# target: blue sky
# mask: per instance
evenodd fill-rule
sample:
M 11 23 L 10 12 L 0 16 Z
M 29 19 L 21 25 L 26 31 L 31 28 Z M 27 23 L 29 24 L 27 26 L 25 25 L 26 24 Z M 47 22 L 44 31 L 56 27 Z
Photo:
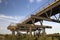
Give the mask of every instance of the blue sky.
M 13 23 L 22 22 L 24 19 L 25 18 L 34 13 L 34 11 L 35 13 L 37 9 L 38 10 L 50 3 L 53 1 L 51 0 L 0 0 L 0 34 L 12 33 L 8 30 L 7 31 L 7 26 L 11 23 Z M 59 32 L 59 28 L 60 25 L 55 23 L 52 24 L 51 22 L 44 22 L 44 24 L 51 25 L 51 26 L 55 26 L 52 30 L 50 29 L 52 32 L 52 33 L 57 32 Z M 47 31 L 48 33 L 50 32 L 48 31 Z M 58 27 L 56 27 L 57 25 Z M 38 24 L 38 23 L 37 22 L 37 24 Z M 54 30 L 54 28 L 55 28 L 55 29 Z M 57 31 L 54 31 L 55 30 Z

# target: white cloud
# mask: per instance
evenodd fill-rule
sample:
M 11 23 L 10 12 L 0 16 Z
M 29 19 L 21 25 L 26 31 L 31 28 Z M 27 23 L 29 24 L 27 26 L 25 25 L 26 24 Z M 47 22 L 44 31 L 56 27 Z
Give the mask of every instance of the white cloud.
M 24 16 L 22 16 L 18 17 L 20 16 L 12 16 L 0 15 L 0 18 L 12 19 L 17 20 L 21 18 L 22 17 Z
M 30 3 L 33 3 L 35 1 L 33 0 L 29 0 Z
M 13 19 L 13 17 L 12 16 L 0 15 L 0 18 L 8 18 Z
M 3 14 L 0 14 L 0 34 L 4 34 L 9 33 L 7 34 L 11 33 L 8 29 L 7 31 L 7 26 L 12 23 L 16 23 L 20 21 L 21 22 L 23 18 L 24 20 L 24 16 L 7 16 Z M 2 31 L 2 32 L 1 33 L 1 31 Z
M 37 3 L 41 2 L 43 0 L 36 0 Z
M 2 0 L 0 0 L 0 3 L 2 3 Z
M 0 20 L 1 18 L 0 22 L 2 20 L 8 22 L 12 22 L 17 23 L 18 22 L 22 22 L 25 17 L 26 16 L 8 16 L 1 14 L 0 15 Z
M 36 1 L 38 3 L 42 1 L 43 0 L 29 0 L 30 3 L 32 3 Z

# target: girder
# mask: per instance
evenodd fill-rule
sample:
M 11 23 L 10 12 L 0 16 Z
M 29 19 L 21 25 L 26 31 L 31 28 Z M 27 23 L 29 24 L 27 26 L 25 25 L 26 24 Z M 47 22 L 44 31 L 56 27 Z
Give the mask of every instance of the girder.
M 34 15 L 39 17 L 40 15 L 43 19 L 43 17 L 50 17 L 59 13 L 60 13 L 60 0 L 57 1 L 51 4 L 47 7 L 40 11 L 39 9 L 38 13 L 37 11 L 35 15 L 34 13 Z M 29 18 L 22 22 L 22 23 L 26 24 L 24 23 L 28 23 L 31 24 L 32 22 L 31 21 L 31 17 L 29 17 Z M 47 18 L 46 20 L 52 20 L 53 22 L 57 22 L 59 20 L 50 19 Z M 59 24 L 60 21 L 58 22 Z M 46 16 L 46 14 L 47 14 L 47 15 Z M 39 21 L 39 20 L 38 19 L 38 21 Z
M 50 26 L 43 26 L 39 25 L 27 24 L 20 24 L 22 25 L 18 25 L 18 29 L 21 31 L 29 31 L 30 30 L 30 26 L 32 31 L 37 30 L 37 27 L 39 29 L 40 28 L 44 29 L 45 28 L 53 28 Z
M 33 16 L 31 17 L 37 19 L 37 22 L 39 20 L 43 20 L 55 22 L 60 23 L 60 21 L 58 20 L 53 19 L 44 17 Z

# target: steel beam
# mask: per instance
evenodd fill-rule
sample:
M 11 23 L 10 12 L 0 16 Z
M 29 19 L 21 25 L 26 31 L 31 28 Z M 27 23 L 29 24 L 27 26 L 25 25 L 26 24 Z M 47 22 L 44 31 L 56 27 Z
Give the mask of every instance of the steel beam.
M 60 21 L 58 20 L 47 18 L 43 17 L 33 16 L 35 15 L 31 16 L 31 17 L 36 19 L 43 20 L 55 22 L 60 23 Z

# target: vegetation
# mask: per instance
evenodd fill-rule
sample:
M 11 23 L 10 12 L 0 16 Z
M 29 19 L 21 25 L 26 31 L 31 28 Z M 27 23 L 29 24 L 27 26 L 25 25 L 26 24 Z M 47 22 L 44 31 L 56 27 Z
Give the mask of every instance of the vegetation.
M 22 35 L 18 35 L 20 36 L 14 35 L 15 36 L 11 35 L 5 34 L 7 35 L 0 35 L 4 37 L 4 39 L 3 40 L 30 40 L 29 35 L 24 34 Z M 46 35 L 45 37 L 40 35 L 38 38 L 38 40 L 52 40 L 52 37 L 54 36 L 50 36 Z M 59 40 L 59 37 L 54 37 L 54 40 Z M 35 39 L 35 36 L 33 36 L 31 37 L 32 39 L 31 40 L 36 40 Z M 1 38 L 0 36 L 0 39 L 2 40 Z M 55 35 L 54 33 L 53 35 Z

